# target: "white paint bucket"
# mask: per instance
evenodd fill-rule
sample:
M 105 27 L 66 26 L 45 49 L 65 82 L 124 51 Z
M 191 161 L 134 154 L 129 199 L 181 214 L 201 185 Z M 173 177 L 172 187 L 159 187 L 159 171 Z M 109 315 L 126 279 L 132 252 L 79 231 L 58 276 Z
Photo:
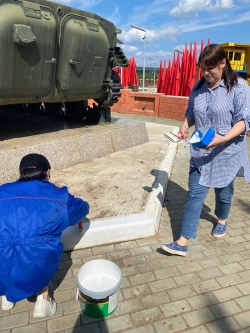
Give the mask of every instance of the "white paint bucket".
M 79 270 L 77 276 L 77 283 L 79 290 L 79 301 L 83 312 L 90 317 L 99 318 L 103 318 L 108 316 L 114 312 L 118 305 L 119 288 L 122 281 L 122 273 L 119 267 L 111 261 L 103 259 L 96 259 L 84 264 Z

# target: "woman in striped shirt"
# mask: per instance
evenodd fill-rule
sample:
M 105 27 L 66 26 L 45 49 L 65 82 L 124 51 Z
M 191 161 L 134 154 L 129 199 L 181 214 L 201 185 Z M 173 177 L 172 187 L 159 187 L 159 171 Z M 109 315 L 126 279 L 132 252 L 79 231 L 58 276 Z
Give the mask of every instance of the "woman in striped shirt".
M 250 171 L 247 154 L 246 133 L 249 129 L 250 93 L 250 88 L 245 81 L 234 72 L 223 48 L 217 44 L 212 44 L 205 47 L 199 57 L 198 62 L 203 74 L 203 78 L 195 84 L 190 96 L 184 122 L 177 135 L 181 139 L 187 139 L 189 128 L 194 125 L 196 129 L 204 127 L 212 127 L 216 133 L 211 143 L 205 148 L 196 148 L 190 145 L 191 155 L 189 177 L 189 194 L 185 207 L 180 236 L 178 240 L 169 244 L 162 244 L 162 249 L 171 254 L 186 256 L 187 252 L 189 239 L 195 239 L 201 212 L 204 202 L 210 187 L 215 189 L 215 214 L 217 218 L 217 222 L 212 231 L 213 236 L 222 238 L 226 233 L 226 220 L 229 213 L 234 192 L 234 181 L 236 176 L 244 176 L 246 181 L 250 183 Z

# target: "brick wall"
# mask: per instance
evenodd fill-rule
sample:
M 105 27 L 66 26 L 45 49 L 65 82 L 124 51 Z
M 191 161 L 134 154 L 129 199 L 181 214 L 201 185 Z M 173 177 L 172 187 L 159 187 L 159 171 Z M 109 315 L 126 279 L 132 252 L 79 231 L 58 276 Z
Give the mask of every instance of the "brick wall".
M 172 119 L 180 120 L 184 119 L 184 115 L 187 107 L 188 97 L 171 96 L 158 93 L 150 93 L 134 92 L 130 89 L 122 89 L 121 91 L 122 95 L 119 99 L 118 103 L 114 104 L 111 108 L 111 111 L 121 113 L 126 113 L 146 115 L 169 118 Z

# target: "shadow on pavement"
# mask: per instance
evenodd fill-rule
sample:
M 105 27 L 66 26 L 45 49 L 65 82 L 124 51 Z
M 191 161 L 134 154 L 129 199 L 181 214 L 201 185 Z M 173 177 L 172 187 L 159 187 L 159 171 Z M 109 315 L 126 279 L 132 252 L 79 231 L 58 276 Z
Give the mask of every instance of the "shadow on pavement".
M 170 222 L 174 241 L 178 239 L 180 235 L 182 220 L 185 204 L 188 197 L 188 192 L 178 184 L 170 180 L 169 180 L 168 184 L 167 191 L 164 202 L 164 206 L 166 209 L 170 218 Z M 216 224 L 216 220 L 214 216 L 210 215 L 211 209 L 205 205 L 203 205 L 202 212 L 200 218 L 212 223 L 212 224 Z
M 89 317 L 84 313 L 82 313 L 77 319 L 73 328 L 71 332 L 74 333 L 111 333 L 107 327 L 105 318 L 94 318 Z M 100 317 L 102 315 L 100 311 Z

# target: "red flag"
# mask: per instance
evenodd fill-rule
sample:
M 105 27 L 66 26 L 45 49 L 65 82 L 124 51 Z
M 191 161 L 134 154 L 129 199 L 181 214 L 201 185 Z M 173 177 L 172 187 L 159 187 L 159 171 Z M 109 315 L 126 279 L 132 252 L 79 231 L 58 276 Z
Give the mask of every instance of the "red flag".
M 170 61 L 169 59 L 167 70 L 166 68 L 166 73 L 163 92 L 166 96 L 167 93 L 169 82 L 170 75 L 169 77 L 170 71 L 169 72 L 170 68 Z
M 192 43 L 191 41 L 190 46 L 187 56 L 187 66 L 185 75 L 185 79 L 184 94 L 182 95 L 186 96 L 189 96 L 190 93 L 189 86 L 190 75 L 192 66 L 192 56 L 193 58 L 192 49 Z
M 137 80 L 136 65 L 134 57 L 133 56 L 130 60 L 130 65 L 129 63 L 130 71 L 130 82 L 135 85 L 137 85 Z
M 180 77 L 181 79 L 180 72 L 180 54 L 178 53 L 176 64 L 176 66 L 175 73 L 176 71 L 175 78 L 174 87 L 174 91 L 173 95 L 178 96 L 179 96 L 180 90 Z
M 167 71 L 166 73 L 166 60 L 164 60 L 164 64 L 161 78 L 161 86 L 160 93 L 163 93 L 164 91 L 164 87 L 166 75 Z
M 181 75 L 180 90 L 180 96 L 185 96 L 186 84 L 188 68 L 188 51 L 187 44 L 185 44 L 185 48 L 183 52 L 181 66 L 181 70 L 180 77 Z
M 129 66 L 127 67 L 122 67 L 122 80 L 121 85 L 122 83 L 122 88 L 127 87 L 128 87 L 130 80 L 130 71 Z
M 188 96 L 189 96 L 192 89 L 196 81 L 196 64 L 197 50 L 197 46 L 195 41 L 194 43 L 194 48 L 193 53 L 190 59 L 191 59 L 190 64 L 189 77 L 188 84 L 187 89 L 188 87 Z
M 198 70 L 198 79 L 199 81 L 202 77 L 202 72 L 200 67 Z M 202 52 L 204 48 L 204 40 L 202 40 L 201 43 L 201 47 L 200 51 Z
M 166 95 L 170 95 L 171 93 L 172 77 L 173 72 L 172 68 L 172 64 L 170 60 L 169 60 L 168 64 L 167 77 L 167 82 L 165 92 Z
M 160 93 L 161 89 L 161 84 L 162 70 L 162 60 L 160 60 L 160 63 L 158 75 L 157 89 L 157 93 Z
M 204 40 L 202 40 L 201 43 L 201 53 L 204 49 Z

